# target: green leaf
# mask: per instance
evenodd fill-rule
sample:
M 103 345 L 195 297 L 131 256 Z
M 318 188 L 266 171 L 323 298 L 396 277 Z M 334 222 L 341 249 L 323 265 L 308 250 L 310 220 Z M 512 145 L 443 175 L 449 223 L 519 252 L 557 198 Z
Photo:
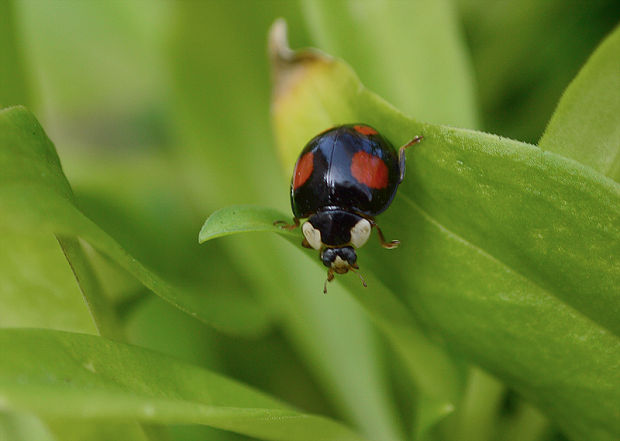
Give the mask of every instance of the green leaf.
M 11 356 L 0 359 L 0 396 L 4 408 L 26 410 L 45 417 L 123 420 L 130 418 L 148 422 L 160 423 L 203 424 L 222 429 L 270 440 L 358 440 L 362 439 L 343 425 L 324 417 L 301 413 L 271 397 L 216 374 L 137 347 L 125 345 L 98 337 L 57 331 L 26 329 L 0 330 L 0 349 Z
M 372 0 L 303 0 L 305 15 L 315 46 L 335 56 L 345 59 L 356 71 L 365 84 L 407 114 L 428 122 L 441 123 L 470 128 L 478 126 L 473 73 L 459 28 L 454 4 L 445 0 L 431 2 L 416 0 L 404 2 L 383 2 Z
M 221 209 L 213 213 L 205 222 L 199 233 L 199 243 L 203 243 L 211 239 L 236 233 L 247 232 L 275 232 L 288 235 L 295 238 L 299 237 L 299 234 L 279 227 L 274 225 L 274 221 L 282 220 L 288 223 L 288 218 L 291 216 L 284 215 L 276 210 L 261 207 L 249 206 L 235 206 Z
M 576 160 L 615 180 L 620 182 L 620 26 L 604 40 L 566 90 L 538 145 L 544 150 L 551 151 Z
M 617 289 L 620 284 L 618 255 L 620 207 L 620 187 L 611 180 L 578 163 L 536 147 L 484 133 L 420 123 L 407 118 L 364 87 L 345 63 L 311 53 L 291 53 L 281 49 L 276 55 L 276 83 L 272 110 L 280 151 L 287 169 L 291 171 L 299 150 L 313 136 L 331 125 L 350 122 L 365 122 L 377 128 L 398 147 L 420 133 L 425 140 L 408 151 L 407 175 L 391 208 L 377 220 L 386 234 L 402 240 L 400 249 L 385 252 L 372 242 L 358 253 L 361 271 L 371 271 L 392 291 L 399 294 L 411 307 L 411 313 L 427 328 L 440 333 L 449 345 L 509 384 L 543 410 L 573 438 L 611 440 L 619 437 L 620 380 L 616 364 L 620 356 L 620 300 Z M 353 290 L 356 297 L 364 296 L 364 289 Z
M 177 307 L 211 325 L 226 332 L 255 335 L 268 325 L 267 313 L 257 302 L 233 293 L 227 293 L 225 302 L 221 294 L 200 292 L 171 284 L 148 269 L 126 252 L 122 247 L 81 212 L 75 205 L 70 187 L 65 178 L 53 146 L 34 117 L 23 108 L 17 107 L 0 111 L 0 169 L 4 170 L 0 178 L 0 211 L 3 216 L 2 222 L 13 230 L 25 234 L 32 230 L 36 234 L 43 233 L 82 238 L 98 250 L 112 259 L 152 291 Z

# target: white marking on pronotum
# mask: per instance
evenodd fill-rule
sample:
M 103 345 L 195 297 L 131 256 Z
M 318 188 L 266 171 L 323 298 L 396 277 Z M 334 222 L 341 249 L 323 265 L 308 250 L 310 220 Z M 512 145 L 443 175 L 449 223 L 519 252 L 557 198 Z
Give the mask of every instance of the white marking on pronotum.
M 307 241 L 311 247 L 317 250 L 321 249 L 322 242 L 321 239 L 321 234 L 319 230 L 314 228 L 310 222 L 305 222 L 302 227 L 302 231 Z
M 366 219 L 360 219 L 351 230 L 351 243 L 355 248 L 359 248 L 364 245 L 367 241 L 370 235 L 371 231 L 371 226 L 370 222 Z

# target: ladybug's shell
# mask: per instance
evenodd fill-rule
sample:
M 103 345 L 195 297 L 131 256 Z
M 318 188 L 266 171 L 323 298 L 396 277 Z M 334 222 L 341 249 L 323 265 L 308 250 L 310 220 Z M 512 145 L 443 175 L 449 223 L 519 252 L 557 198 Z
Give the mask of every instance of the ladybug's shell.
M 387 209 L 394 197 L 400 181 L 400 172 L 398 156 L 393 146 L 374 129 L 364 124 L 351 124 L 333 128 L 316 136 L 304 148 L 297 161 L 291 186 L 291 206 L 296 218 L 305 218 L 319 211 L 333 209 L 339 209 L 354 212 L 370 217 L 377 215 Z

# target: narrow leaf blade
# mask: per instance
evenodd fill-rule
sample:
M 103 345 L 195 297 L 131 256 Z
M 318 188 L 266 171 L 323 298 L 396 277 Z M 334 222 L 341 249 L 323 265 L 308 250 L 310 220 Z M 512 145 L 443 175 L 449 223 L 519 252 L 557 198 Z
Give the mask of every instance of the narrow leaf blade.
M 539 143 L 541 148 L 576 160 L 615 180 L 620 182 L 620 27 L 618 27 L 600 45 L 564 93 Z

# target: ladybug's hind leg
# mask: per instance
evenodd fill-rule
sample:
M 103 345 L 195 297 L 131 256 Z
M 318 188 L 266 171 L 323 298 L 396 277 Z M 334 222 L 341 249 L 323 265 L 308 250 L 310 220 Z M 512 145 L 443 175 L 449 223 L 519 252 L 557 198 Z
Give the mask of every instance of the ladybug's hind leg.
M 372 225 L 377 231 L 380 242 L 382 247 L 388 249 L 392 249 L 396 248 L 400 245 L 400 241 L 398 240 L 393 240 L 389 242 L 386 241 L 382 231 L 377 224 L 373 222 Z
M 405 150 L 410 146 L 419 142 L 424 138 L 420 135 L 415 137 L 403 146 L 399 148 L 399 164 L 400 174 L 399 183 L 403 181 L 405 174 L 405 159 L 406 161 Z
M 293 224 L 289 224 L 285 221 L 280 220 L 272 222 L 274 226 L 280 226 L 280 228 L 288 230 L 292 230 L 300 226 L 300 219 L 294 216 L 293 220 Z

